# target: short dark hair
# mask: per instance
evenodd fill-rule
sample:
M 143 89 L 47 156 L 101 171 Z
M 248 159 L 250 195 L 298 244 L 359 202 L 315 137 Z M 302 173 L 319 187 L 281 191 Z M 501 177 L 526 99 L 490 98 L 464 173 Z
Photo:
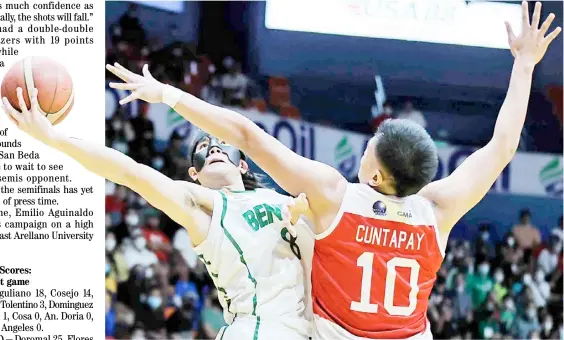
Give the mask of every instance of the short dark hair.
M 531 215 L 531 211 L 528 208 L 524 208 L 523 210 L 522 208 L 519 214 L 520 219 L 521 219 L 525 217 L 529 217 L 530 219 Z
M 436 146 L 430 136 L 423 127 L 411 121 L 403 119 L 385 120 L 378 128 L 375 135 L 376 139 L 376 156 L 383 165 L 385 169 L 389 171 L 393 177 L 397 196 L 402 197 L 411 195 L 416 193 L 427 184 L 432 181 L 436 174 L 438 166 L 438 159 Z

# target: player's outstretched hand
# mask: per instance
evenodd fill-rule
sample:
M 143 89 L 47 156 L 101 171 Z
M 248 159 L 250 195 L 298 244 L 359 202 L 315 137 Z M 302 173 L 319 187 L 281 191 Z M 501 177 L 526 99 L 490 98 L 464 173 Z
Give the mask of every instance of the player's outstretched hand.
M 17 90 L 17 95 L 21 112 L 13 108 L 12 106 L 6 97 L 2 97 L 3 107 L 4 111 L 8 117 L 18 128 L 36 139 L 45 143 L 54 137 L 55 133 L 53 126 L 45 116 L 39 112 L 38 95 L 38 90 L 34 88 L 31 94 L 31 107 L 28 108 L 23 97 L 23 93 L 22 89 L 18 87 Z
M 550 34 L 546 35 L 551 24 L 556 16 L 551 12 L 539 28 L 542 4 L 536 1 L 531 24 L 529 20 L 528 2 L 522 1 L 522 33 L 516 37 L 509 22 L 505 22 L 508 36 L 508 40 L 511 52 L 514 57 L 523 61 L 526 65 L 533 66 L 537 64 L 543 57 L 550 43 L 557 37 L 561 30 L 561 26 L 554 29 Z
M 120 101 L 121 106 L 137 99 L 143 100 L 149 103 L 158 103 L 162 101 L 162 94 L 166 85 L 156 80 L 149 71 L 147 63 L 142 70 L 142 76 L 134 73 L 117 63 L 113 65 L 106 65 L 107 70 L 108 70 L 125 82 L 123 83 L 109 83 L 110 87 L 117 89 L 127 90 L 132 91 L 130 95 Z
M 288 230 L 292 236 L 296 237 L 297 232 L 294 226 L 298 221 L 301 215 L 306 213 L 309 208 L 309 203 L 305 194 L 301 193 L 297 198 L 292 198 L 289 203 L 285 206 L 284 216 L 289 222 Z

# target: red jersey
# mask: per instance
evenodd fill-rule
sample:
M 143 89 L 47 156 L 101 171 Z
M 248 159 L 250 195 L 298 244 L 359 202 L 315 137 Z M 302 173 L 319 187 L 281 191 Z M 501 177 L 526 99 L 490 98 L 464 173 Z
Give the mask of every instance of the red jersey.
M 403 198 L 398 198 L 382 195 L 365 184 L 348 184 L 341 207 L 333 223 L 328 230 L 316 237 L 312 265 L 312 297 L 316 339 L 327 339 L 432 338 L 426 317 L 428 301 L 437 273 L 443 260 L 444 254 L 441 246 L 432 204 L 424 198 L 416 195 Z

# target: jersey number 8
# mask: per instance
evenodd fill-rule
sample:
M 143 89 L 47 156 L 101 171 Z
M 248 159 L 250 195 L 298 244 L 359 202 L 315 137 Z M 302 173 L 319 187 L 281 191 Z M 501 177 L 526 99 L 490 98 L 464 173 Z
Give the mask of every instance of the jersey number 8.
M 417 303 L 417 294 L 419 290 L 418 281 L 420 266 L 416 260 L 399 257 L 394 257 L 386 263 L 387 269 L 384 296 L 384 307 L 389 315 L 400 316 L 409 316 L 415 311 Z M 378 313 L 378 305 L 370 303 L 370 296 L 372 280 L 374 253 L 364 252 L 357 260 L 357 265 L 363 268 L 361 287 L 361 294 L 359 302 L 355 301 L 351 302 L 350 309 L 354 311 L 369 313 Z M 410 268 L 410 277 L 409 281 L 410 285 L 409 302 L 409 306 L 395 306 L 393 301 L 394 295 L 396 276 L 396 267 L 401 267 Z

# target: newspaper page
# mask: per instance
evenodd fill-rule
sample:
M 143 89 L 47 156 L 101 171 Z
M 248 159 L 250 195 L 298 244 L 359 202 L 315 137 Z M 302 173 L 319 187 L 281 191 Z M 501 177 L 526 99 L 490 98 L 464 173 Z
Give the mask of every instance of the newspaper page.
M 496 339 L 564 339 L 562 229 L 563 160 L 562 153 L 562 2 L 403 0 L 294 1 L 0 0 L 0 340 L 196 339 L 241 340 Z

